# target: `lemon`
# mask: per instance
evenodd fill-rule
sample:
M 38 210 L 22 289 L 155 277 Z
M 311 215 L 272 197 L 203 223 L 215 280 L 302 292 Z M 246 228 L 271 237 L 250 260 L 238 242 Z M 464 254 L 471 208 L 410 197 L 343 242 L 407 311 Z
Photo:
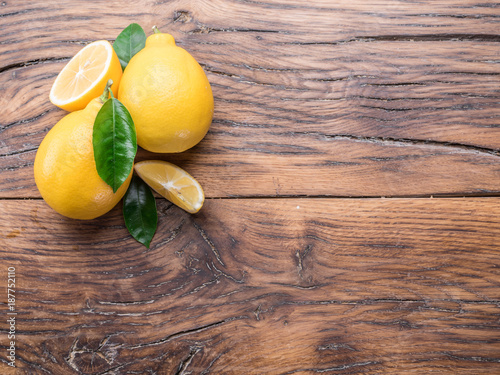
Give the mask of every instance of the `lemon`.
M 200 142 L 206 134 L 209 128 L 213 117 L 214 102 L 210 84 L 202 68 L 192 56 L 184 49 L 176 46 L 174 39 L 171 35 L 164 33 L 155 33 L 147 38 L 145 47 L 132 58 L 125 69 L 119 87 L 118 98 L 130 112 L 136 127 L 138 145 L 147 150 L 160 153 L 173 153 L 185 151 Z
M 48 205 L 62 215 L 76 219 L 92 219 L 107 213 L 116 205 L 126 192 L 132 175 L 132 171 L 123 185 L 114 194 L 111 187 L 105 183 L 97 173 L 94 157 L 92 139 L 94 121 L 97 114 L 102 105 L 100 98 L 96 98 L 89 103 L 85 109 L 73 112 L 62 118 L 47 134 L 40 145 L 35 158 L 34 169 L 35 181 L 41 195 Z
M 51 89 L 49 97 L 51 102 L 55 105 L 68 111 L 73 111 L 85 108 L 90 101 L 100 95 L 103 91 L 109 79 L 114 82 L 111 88 L 116 96 L 122 73 L 122 69 L 118 57 L 109 42 L 104 40 L 100 40 L 89 44 L 77 53 L 66 65 L 58 75 Z
M 134 168 L 137 173 L 151 188 L 171 202 L 190 213 L 195 213 L 200 210 L 204 202 L 204 193 L 199 183 L 183 169 L 169 162 L 158 160 L 150 160 L 136 163 Z

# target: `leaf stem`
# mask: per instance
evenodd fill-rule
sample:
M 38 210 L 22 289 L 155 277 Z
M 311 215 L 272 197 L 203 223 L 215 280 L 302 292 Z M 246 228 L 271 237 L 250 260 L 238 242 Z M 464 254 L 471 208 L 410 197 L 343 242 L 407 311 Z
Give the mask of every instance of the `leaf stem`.
M 103 103 L 108 100 L 109 96 L 113 97 L 111 87 L 113 83 L 112 79 L 109 79 L 106 85 L 102 95 L 99 98 L 102 103 Z
M 161 33 L 157 27 L 156 25 L 152 27 L 153 30 L 155 34 L 157 34 Z

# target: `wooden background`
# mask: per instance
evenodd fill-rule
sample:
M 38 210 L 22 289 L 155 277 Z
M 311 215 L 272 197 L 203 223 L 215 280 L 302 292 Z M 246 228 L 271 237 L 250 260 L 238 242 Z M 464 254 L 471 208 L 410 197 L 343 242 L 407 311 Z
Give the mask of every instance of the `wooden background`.
M 4 0 L 0 6 L 0 374 L 500 374 L 500 3 L 489 0 L 432 1 L 386 0 L 290 0 L 60 1 Z M 58 72 L 83 45 L 98 39 L 112 40 L 132 21 L 141 24 L 149 35 L 153 25 L 170 34 L 203 65 L 212 86 L 216 104 L 213 126 L 203 143 L 179 155 L 155 155 L 140 150 L 138 160 L 158 158 L 177 163 L 199 179 L 208 198 L 201 212 L 192 216 L 159 198 L 159 228 L 149 251 L 135 242 L 126 232 L 120 207 L 93 221 L 74 221 L 58 215 L 42 201 L 32 178 L 35 151 L 48 130 L 66 113 L 50 104 L 47 95 Z M 17 268 L 17 370 L 7 366 L 7 267 Z

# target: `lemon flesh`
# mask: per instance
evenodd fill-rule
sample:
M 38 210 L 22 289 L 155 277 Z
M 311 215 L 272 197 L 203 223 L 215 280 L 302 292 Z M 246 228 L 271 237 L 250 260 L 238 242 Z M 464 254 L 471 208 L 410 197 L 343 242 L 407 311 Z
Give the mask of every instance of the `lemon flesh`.
M 194 178 L 181 168 L 171 163 L 159 160 L 137 162 L 134 167 L 136 172 L 151 188 L 171 202 L 181 208 L 190 213 L 195 213 L 200 210 L 204 202 L 204 192 L 200 185 Z
M 99 96 L 103 91 L 109 79 L 113 81 L 111 88 L 114 94 L 117 95 L 120 80 L 122 75 L 122 69 L 118 58 L 110 43 L 104 40 L 91 43 L 78 52 L 66 65 L 58 75 L 51 89 L 49 97 L 50 101 L 55 105 L 65 110 L 72 111 L 84 109 L 91 100 Z

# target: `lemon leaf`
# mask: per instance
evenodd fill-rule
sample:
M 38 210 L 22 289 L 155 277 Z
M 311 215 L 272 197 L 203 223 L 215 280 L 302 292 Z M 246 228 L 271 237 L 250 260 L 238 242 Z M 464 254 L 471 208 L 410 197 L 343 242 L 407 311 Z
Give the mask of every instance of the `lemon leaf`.
M 123 201 L 123 213 L 126 226 L 130 234 L 139 242 L 148 248 L 150 247 L 150 243 L 156 231 L 158 218 L 156 206 L 156 201 L 152 192 L 148 185 L 142 181 L 140 177 L 134 175 L 132 179 Z
M 132 57 L 138 52 L 145 47 L 146 35 L 144 31 L 140 25 L 136 23 L 132 23 L 123 30 L 118 36 L 113 44 L 113 47 L 119 59 L 122 69 L 126 69 L 125 68 Z
M 97 171 L 100 177 L 116 192 L 128 177 L 133 167 L 134 160 L 137 150 L 137 145 L 135 127 L 131 116 L 127 109 L 118 99 L 110 98 L 103 105 L 97 115 L 94 123 L 93 132 L 93 143 L 94 157 Z

